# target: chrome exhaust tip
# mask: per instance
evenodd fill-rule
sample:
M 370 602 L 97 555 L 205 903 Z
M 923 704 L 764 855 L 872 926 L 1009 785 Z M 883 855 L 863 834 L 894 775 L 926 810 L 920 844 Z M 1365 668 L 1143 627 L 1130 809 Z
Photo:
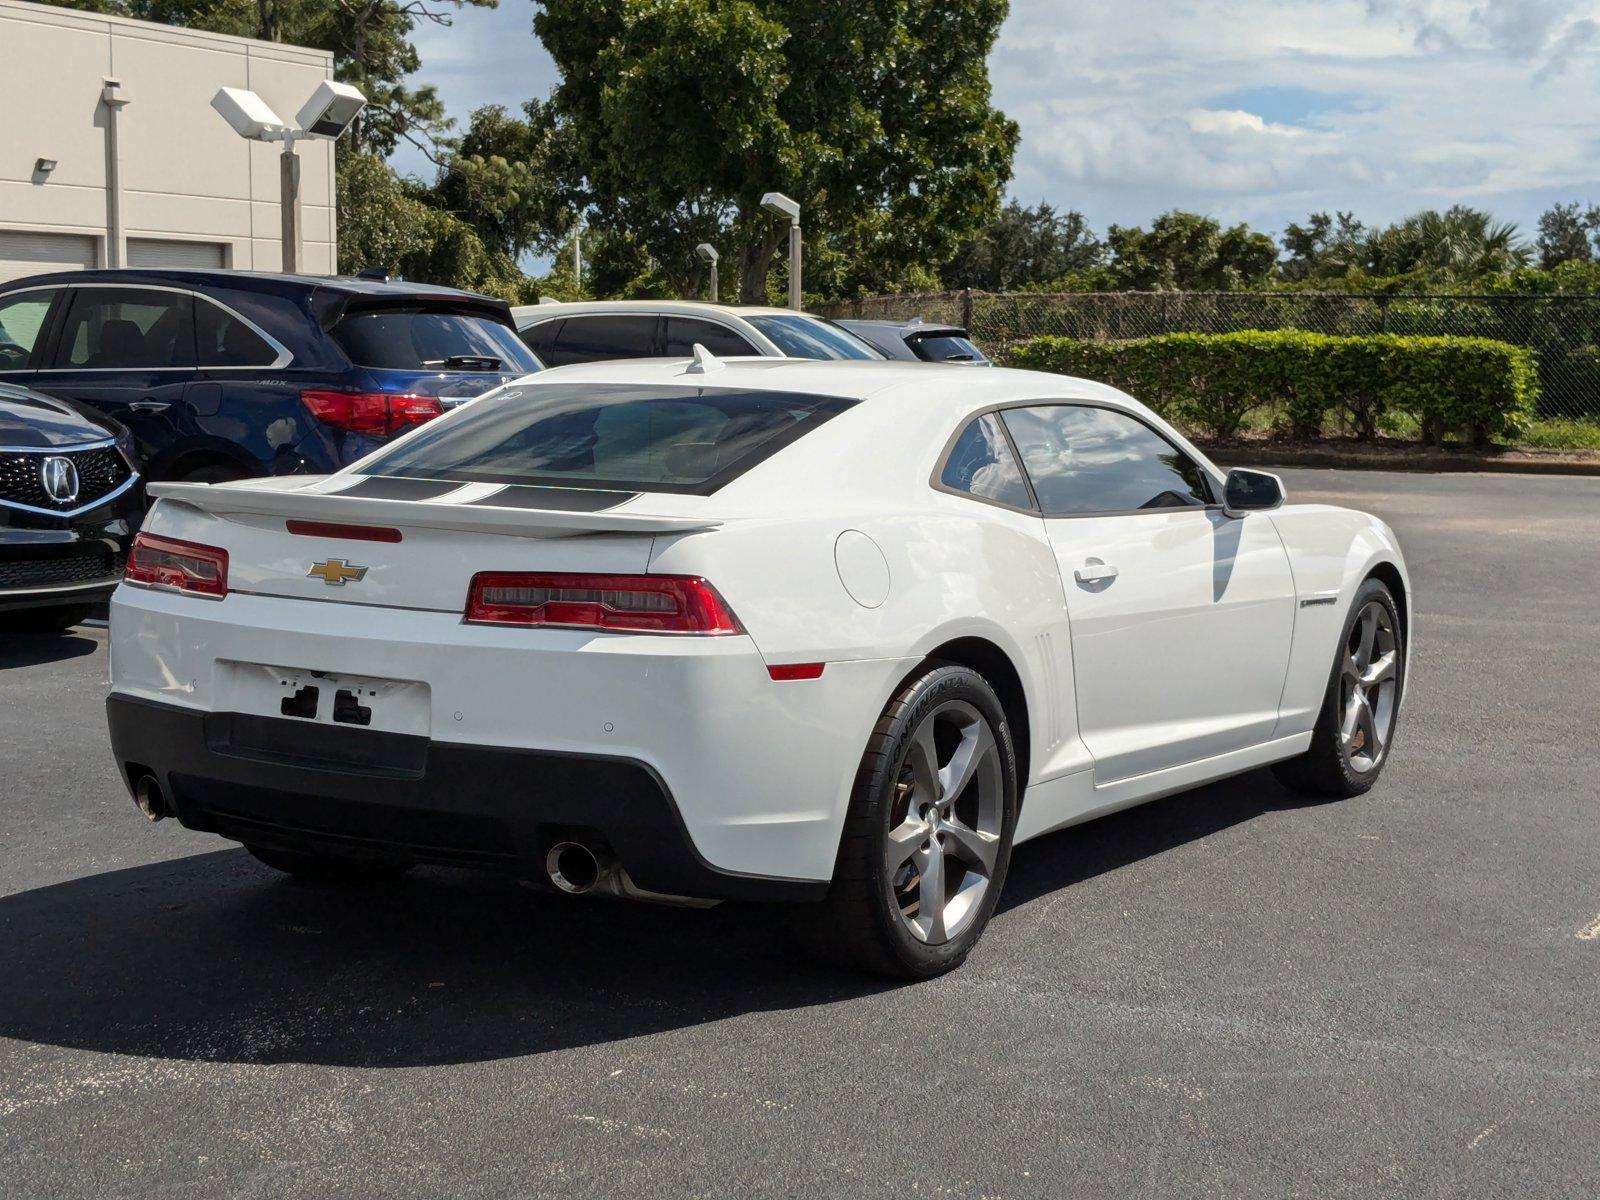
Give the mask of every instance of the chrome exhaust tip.
M 559 890 L 568 894 L 580 895 L 591 892 L 600 878 L 600 862 L 592 850 L 578 842 L 564 841 L 553 845 L 546 856 L 545 869 L 550 882 Z
M 140 776 L 135 782 L 133 790 L 135 802 L 141 813 L 152 822 L 160 821 L 169 815 L 169 809 L 158 779 L 152 773 Z

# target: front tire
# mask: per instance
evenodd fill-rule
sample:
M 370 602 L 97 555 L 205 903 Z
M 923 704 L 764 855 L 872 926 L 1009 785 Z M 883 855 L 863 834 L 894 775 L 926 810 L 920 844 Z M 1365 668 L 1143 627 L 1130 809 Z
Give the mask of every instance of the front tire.
M 805 941 L 824 958 L 885 975 L 915 979 L 934 977 L 958 966 L 976 944 L 994 910 L 1008 867 L 1018 807 L 1017 771 L 1010 729 L 992 686 L 973 670 L 956 665 L 934 665 L 909 682 L 888 705 L 873 731 L 856 779 L 832 884 L 826 900 L 797 912 Z
M 413 866 L 407 860 L 357 857 L 300 851 L 291 851 L 246 844 L 245 849 L 260 862 L 277 870 L 308 881 L 358 885 L 375 883 L 399 877 Z
M 1344 624 L 1342 636 L 1310 747 L 1301 756 L 1273 765 L 1274 773 L 1285 788 L 1317 796 L 1349 799 L 1373 788 L 1388 758 L 1395 734 L 1406 668 L 1406 649 L 1397 606 L 1386 584 L 1369 577 L 1358 590 Z

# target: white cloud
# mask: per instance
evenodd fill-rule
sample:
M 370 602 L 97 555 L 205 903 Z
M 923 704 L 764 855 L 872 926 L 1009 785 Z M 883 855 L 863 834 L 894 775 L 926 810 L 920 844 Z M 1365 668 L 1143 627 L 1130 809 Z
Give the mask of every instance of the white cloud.
M 1600 21 L 1596 3 L 1567 0 L 1226 0 L 1181 8 L 1163 0 L 1122 0 L 1114 7 L 1013 0 L 1012 12 L 990 62 L 996 102 L 1021 123 L 1022 137 L 1013 189 L 1021 198 L 1083 209 L 1095 223 L 1142 221 L 1169 207 L 1187 207 L 1277 228 L 1315 208 L 1348 208 L 1370 221 L 1388 220 L 1417 208 L 1460 201 L 1492 207 L 1527 227 L 1550 198 L 1600 198 L 1589 112 L 1600 76 Z

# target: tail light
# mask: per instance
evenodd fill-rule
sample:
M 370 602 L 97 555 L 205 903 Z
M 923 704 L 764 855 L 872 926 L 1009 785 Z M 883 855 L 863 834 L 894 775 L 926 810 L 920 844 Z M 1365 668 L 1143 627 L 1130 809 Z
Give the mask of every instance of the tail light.
M 318 421 L 349 432 L 377 436 L 390 436 L 412 426 L 422 424 L 442 414 L 442 404 L 438 397 L 410 394 L 367 393 L 315 390 L 302 390 L 301 400 Z
M 743 633 L 742 626 L 715 588 L 703 578 L 684 576 L 569 574 L 486 572 L 475 575 L 470 584 L 465 619 L 474 623 L 577 628 L 607 631 L 715 635 Z
M 138 585 L 221 599 L 227 594 L 228 553 L 223 549 L 140 532 L 136 537 L 126 562 L 125 581 Z

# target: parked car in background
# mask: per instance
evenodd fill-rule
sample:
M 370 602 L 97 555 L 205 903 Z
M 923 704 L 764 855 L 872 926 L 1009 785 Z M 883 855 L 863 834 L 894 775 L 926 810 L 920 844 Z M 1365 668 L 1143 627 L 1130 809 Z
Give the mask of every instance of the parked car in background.
M 508 307 L 498 300 L 429 285 L 353 278 L 173 269 L 83 271 L 36 276 L 0 286 L 0 380 L 87 404 L 129 429 L 148 478 L 214 482 L 242 477 L 331 471 L 375 449 L 390 437 L 500 383 L 538 370 L 541 365 L 516 335 Z
M 117 424 L 70 403 L 8 384 L 0 384 L 0 633 L 61 629 L 79 622 L 119 583 L 125 558 L 145 507 L 129 434 Z
M 930 323 L 917 318 L 907 321 L 841 319 L 837 324 L 870 343 L 891 359 L 987 366 L 994 365 L 969 338 L 967 330 L 959 326 Z
M 425 861 L 498 870 L 562 890 L 647 898 L 814 900 L 787 913 L 809 945 L 871 970 L 924 978 L 958 965 L 996 907 L 1013 844 L 1131 805 L 1271 763 L 1286 786 L 1325 796 L 1357 796 L 1379 779 L 1396 729 L 1406 677 L 1408 581 L 1395 535 L 1374 516 L 1321 504 L 1286 506 L 1277 476 L 1216 466 L 1148 408 L 1107 385 L 1039 372 L 938 370 L 921 364 L 712 359 L 575 365 L 511 385 L 413 432 L 335 477 L 280 486 L 162 484 L 111 607 L 110 733 L 116 763 L 144 813 L 238 840 L 275 868 L 325 879 L 372 880 Z
M 523 305 L 511 310 L 524 340 L 547 367 L 594 361 L 652 357 L 687 358 L 697 342 L 719 358 L 753 356 L 810 359 L 883 359 L 883 353 L 830 320 L 790 309 L 723 306 L 699 302 L 642 300 Z

